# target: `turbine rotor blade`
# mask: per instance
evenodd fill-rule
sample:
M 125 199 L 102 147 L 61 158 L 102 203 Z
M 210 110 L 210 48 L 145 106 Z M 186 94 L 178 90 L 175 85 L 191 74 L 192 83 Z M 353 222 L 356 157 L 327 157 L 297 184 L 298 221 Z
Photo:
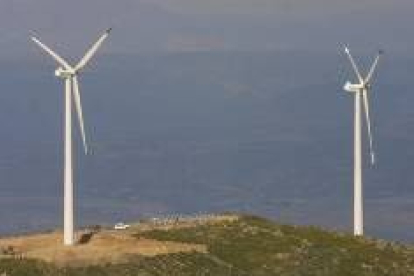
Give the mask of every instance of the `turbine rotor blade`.
M 345 52 L 347 55 L 357 76 L 359 81 L 361 82 L 359 83 L 363 83 L 363 79 L 359 70 L 349 50 L 346 46 L 345 48 Z
M 368 96 L 369 90 L 365 89 L 361 92 L 363 93 L 364 111 L 365 109 L 366 124 L 368 132 L 369 143 L 371 160 L 371 164 L 374 165 L 375 163 L 375 154 L 373 148 L 373 138 L 371 128 L 371 121 L 370 116 L 369 101 Z
M 54 58 L 55 60 L 56 61 L 67 70 L 71 70 L 72 68 L 64 59 L 57 54 L 35 37 L 31 37 L 31 40 L 37 44 L 39 46 L 46 52 Z
M 369 84 L 374 74 L 380 58 L 383 54 L 383 52 L 384 51 L 380 50 L 377 55 L 374 61 L 366 78 L 364 82 Z
M 99 48 L 103 42 L 108 36 L 110 32 L 113 29 L 109 28 L 111 29 L 106 30 L 102 36 L 97 40 L 87 52 L 84 57 L 80 60 L 78 64 L 76 65 L 75 70 L 76 71 L 80 70 L 86 66 L 89 61 L 93 56 Z
M 85 133 L 84 127 L 84 123 L 82 109 L 78 80 L 76 75 L 72 77 L 73 89 L 73 94 L 75 105 L 75 106 L 77 112 L 80 129 L 82 138 L 83 146 L 84 146 L 85 154 L 88 154 L 88 150 Z

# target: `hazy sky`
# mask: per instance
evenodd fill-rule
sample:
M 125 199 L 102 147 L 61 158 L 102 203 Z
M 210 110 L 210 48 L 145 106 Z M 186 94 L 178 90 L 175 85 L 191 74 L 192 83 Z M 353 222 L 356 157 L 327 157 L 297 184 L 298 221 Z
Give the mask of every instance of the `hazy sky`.
M 188 13 L 202 13 L 225 14 L 278 14 L 284 12 L 296 12 L 303 15 L 310 14 L 315 14 L 334 13 L 345 12 L 351 10 L 360 10 L 366 7 L 382 8 L 386 8 L 393 5 L 398 2 L 405 2 L 409 3 L 409 1 L 396 1 L 392 1 L 380 0 L 349 0 L 345 1 L 341 0 L 211 0 L 207 1 L 197 0 L 147 0 L 147 2 L 156 4 L 173 11 Z
M 109 0 L 68 1 L 43 0 L 0 0 L 0 48 L 6 48 L 9 53 L 33 53 L 26 39 L 33 31 L 47 43 L 71 53 L 80 52 L 105 28 L 114 27 L 114 37 L 104 51 L 131 53 L 150 51 L 243 50 L 301 49 L 312 50 L 332 49 L 346 42 L 367 51 L 380 46 L 402 52 L 409 52 L 414 46 L 411 29 L 413 24 L 412 13 L 414 2 L 410 0 L 254 0 L 124 0 L 117 1 Z M 4 56 L 6 51 L 1 51 L 0 55 Z

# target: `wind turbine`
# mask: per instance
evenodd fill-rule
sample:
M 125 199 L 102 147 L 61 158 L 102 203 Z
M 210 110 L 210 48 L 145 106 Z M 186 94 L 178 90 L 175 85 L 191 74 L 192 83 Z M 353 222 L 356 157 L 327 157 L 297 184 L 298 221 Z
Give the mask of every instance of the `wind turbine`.
M 361 137 L 362 118 L 361 115 L 361 100 L 363 100 L 363 107 L 364 107 L 369 143 L 369 149 L 371 160 L 371 164 L 374 165 L 375 161 L 375 154 L 373 148 L 373 141 L 371 129 L 371 123 L 369 107 L 369 97 L 371 90 L 371 81 L 372 79 L 383 51 L 379 51 L 366 77 L 363 78 L 358 67 L 355 62 L 348 48 L 345 46 L 345 52 L 349 59 L 359 82 L 355 84 L 348 82 L 344 85 L 344 90 L 353 93 L 355 97 L 354 134 L 354 235 L 359 236 L 363 235 L 363 200 L 362 177 L 362 158 L 361 150 L 362 146 Z
M 65 111 L 64 146 L 64 240 L 64 245 L 70 246 L 74 244 L 74 217 L 73 194 L 73 171 L 72 148 L 72 99 L 74 102 L 78 118 L 85 154 L 88 154 L 88 149 L 85 134 L 83 117 L 78 80 L 78 76 L 81 71 L 87 64 L 110 33 L 111 29 L 107 29 L 86 53 L 76 66 L 70 66 L 67 61 L 66 61 L 35 37 L 31 37 L 32 41 L 42 48 L 47 53 L 57 62 L 59 66 L 55 71 L 55 76 L 64 80 L 65 86 Z

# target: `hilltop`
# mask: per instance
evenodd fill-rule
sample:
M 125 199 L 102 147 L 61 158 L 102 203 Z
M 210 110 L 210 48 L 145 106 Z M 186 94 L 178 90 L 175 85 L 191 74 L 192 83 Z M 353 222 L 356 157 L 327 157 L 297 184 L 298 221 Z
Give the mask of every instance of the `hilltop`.
M 107 228 L 88 230 L 79 233 L 82 243 L 70 249 L 60 248 L 60 233 L 56 232 L 20 237 L 0 239 L 0 246 L 3 250 L 0 266 L 0 273 L 7 275 L 182 275 L 311 275 L 414 275 L 414 247 L 384 241 L 365 238 L 356 238 L 349 234 L 329 232 L 313 227 L 304 227 L 283 225 L 258 217 L 242 215 L 222 215 L 203 218 L 148 221 L 134 224 L 127 230 L 117 231 Z

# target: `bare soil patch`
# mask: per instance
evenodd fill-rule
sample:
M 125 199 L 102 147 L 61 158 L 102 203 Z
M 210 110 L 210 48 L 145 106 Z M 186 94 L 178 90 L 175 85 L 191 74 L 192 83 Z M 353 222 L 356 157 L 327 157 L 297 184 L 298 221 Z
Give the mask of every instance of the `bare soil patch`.
M 79 231 L 76 235 L 79 241 L 77 245 L 71 247 L 63 246 L 63 233 L 59 231 L 48 233 L 17 237 L 12 237 L 0 239 L 0 258 L 26 258 L 37 259 L 56 264 L 59 266 L 79 266 L 110 263 L 124 263 L 129 261 L 132 256 L 141 256 L 148 257 L 165 254 L 185 252 L 192 252 L 207 253 L 207 246 L 202 244 L 190 244 L 174 242 L 167 242 L 135 237 L 132 235 L 142 232 L 158 229 L 166 230 L 180 228 L 194 227 L 201 224 L 211 224 L 236 220 L 240 217 L 231 215 L 221 215 L 202 220 L 185 219 L 181 220 L 151 221 L 135 224 L 128 230 L 116 230 L 104 229 L 96 232 L 84 231 Z
M 62 232 L 55 232 L 48 234 L 41 234 L 25 237 L 8 238 L 0 240 L 0 246 L 7 254 L 2 257 L 25 258 L 32 258 L 54 263 L 60 266 L 75 266 L 88 264 L 117 263 L 127 262 L 132 255 L 149 256 L 154 256 L 164 254 L 183 252 L 206 252 L 206 245 L 187 244 L 174 242 L 164 242 L 147 239 L 138 239 L 128 235 L 128 232 L 106 230 L 95 234 L 87 243 L 82 244 L 78 244 L 72 247 L 62 246 Z

